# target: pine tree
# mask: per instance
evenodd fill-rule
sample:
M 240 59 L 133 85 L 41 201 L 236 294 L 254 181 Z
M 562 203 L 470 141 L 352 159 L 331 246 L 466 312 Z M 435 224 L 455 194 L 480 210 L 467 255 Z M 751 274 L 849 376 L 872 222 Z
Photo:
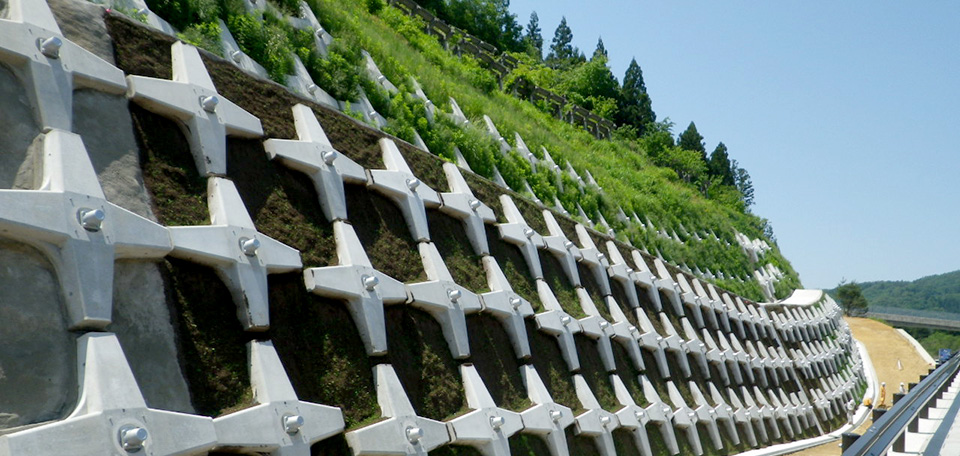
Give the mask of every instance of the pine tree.
M 691 122 L 686 130 L 679 135 L 678 142 L 678 146 L 683 149 L 693 151 L 700 152 L 705 163 L 706 161 L 706 153 L 705 146 L 702 135 L 698 132 L 694 122 Z
M 645 134 L 650 124 L 656 122 L 656 115 L 652 109 L 651 100 L 647 93 L 641 68 L 633 58 L 626 71 L 618 100 L 618 109 L 616 120 L 619 125 L 630 125 L 635 127 L 640 135 Z
M 536 51 L 536 56 L 538 60 L 542 59 L 543 47 L 543 41 L 542 32 L 539 23 L 539 19 L 537 14 L 535 11 L 531 13 L 530 20 L 526 28 L 526 34 L 525 39 L 529 45 Z
M 573 35 L 571 30 L 567 24 L 565 17 L 562 17 L 561 21 L 556 30 L 550 48 L 550 52 L 547 59 L 553 67 L 563 66 L 577 57 L 578 53 L 572 45 Z
M 722 185 L 735 186 L 735 181 L 733 172 L 726 147 L 723 142 L 720 142 L 710 156 L 708 162 L 708 171 L 711 176 L 715 176 L 719 178 Z
M 741 193 L 744 206 L 748 212 L 750 207 L 754 202 L 754 190 L 751 178 L 747 170 L 739 167 L 736 160 L 731 160 L 731 168 L 737 190 Z
M 598 38 L 598 42 L 592 58 L 597 58 L 595 57 L 601 56 L 604 58 L 608 58 L 608 55 L 601 37 Z

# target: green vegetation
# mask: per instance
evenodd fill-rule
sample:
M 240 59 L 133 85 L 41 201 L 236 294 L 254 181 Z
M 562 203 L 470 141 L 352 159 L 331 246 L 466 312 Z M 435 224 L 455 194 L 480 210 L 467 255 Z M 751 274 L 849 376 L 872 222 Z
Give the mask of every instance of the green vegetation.
M 960 270 L 947 273 L 925 277 L 912 281 L 887 281 L 865 282 L 860 284 L 864 296 L 871 302 L 871 307 L 916 310 L 945 313 L 960 314 Z
M 830 293 L 837 298 L 838 303 L 846 315 L 855 316 L 863 316 L 868 310 L 869 305 L 867 300 L 863 295 L 860 285 L 855 281 L 847 283 L 844 279 L 835 289 Z
M 389 120 L 384 130 L 411 143 L 418 134 L 434 154 L 453 161 L 456 146 L 476 173 L 491 179 L 495 166 L 512 188 L 521 189 L 526 180 L 537 197 L 548 204 L 556 198 L 569 210 L 579 204 L 592 220 L 601 213 L 622 240 L 661 254 L 668 262 L 724 272 L 727 277 L 749 277 L 756 266 L 741 252 L 733 236 L 736 230 L 752 238 L 766 238 L 774 248 L 761 261 L 774 263 L 789 276 L 776 290 L 781 298 L 800 283 L 796 274 L 777 250 L 768 221 L 748 212 L 754 195 L 749 175 L 732 160 L 721 142 L 709 158 L 693 124 L 675 140 L 669 119 L 657 123 L 638 63 L 632 62 L 621 86 L 609 69 L 602 39 L 589 61 L 571 45 L 572 31 L 560 24 L 546 59 L 530 49 L 544 47 L 537 18 L 532 16 L 524 37 L 503 0 L 457 0 L 420 2 L 443 18 L 455 15 L 471 23 L 455 24 L 478 36 L 493 24 L 501 35 L 509 31 L 511 44 L 490 40 L 519 59 L 520 64 L 504 81 L 504 91 L 499 91 L 495 75 L 469 55 L 455 56 L 424 31 L 423 22 L 377 0 L 311 0 L 307 2 L 336 41 L 322 58 L 309 32 L 293 28 L 281 15 L 298 12 L 285 3 L 256 14 L 247 13 L 240 0 L 153 0 L 150 6 L 184 32 L 181 37 L 218 53 L 211 41 L 218 17 L 225 22 L 243 50 L 267 69 L 272 79 L 281 83 L 292 70 L 292 55 L 297 55 L 318 85 L 337 99 L 355 100 L 361 87 L 376 110 Z M 509 95 L 524 80 L 536 83 L 621 124 L 612 140 L 598 140 L 580 128 L 554 118 L 543 108 Z M 604 189 L 588 186 L 581 189 L 568 175 L 541 167 L 534 170 L 526 159 L 513 152 L 501 155 L 497 140 L 476 124 L 487 113 L 509 143 L 518 132 L 538 158 L 544 146 L 561 166 L 568 162 L 581 172 L 587 168 Z M 424 101 L 413 96 L 409 77 L 415 76 L 426 94 L 445 112 L 452 95 L 472 122 L 462 127 L 443 114 L 430 123 Z M 366 77 L 361 67 L 360 50 L 368 50 L 386 77 L 401 90 L 393 95 Z M 654 222 L 658 230 L 681 232 L 681 243 L 661 237 L 656 232 L 616 219 L 618 207 Z M 729 280 L 716 283 L 753 300 L 762 300 L 761 290 L 749 281 Z M 691 234 L 714 230 L 721 239 L 693 240 Z M 480 24 L 481 17 L 494 22 Z
M 928 353 L 936 359 L 938 356 L 939 349 L 949 349 L 953 352 L 960 350 L 960 333 L 952 331 L 935 330 L 924 328 L 903 328 L 907 332 L 919 342 Z

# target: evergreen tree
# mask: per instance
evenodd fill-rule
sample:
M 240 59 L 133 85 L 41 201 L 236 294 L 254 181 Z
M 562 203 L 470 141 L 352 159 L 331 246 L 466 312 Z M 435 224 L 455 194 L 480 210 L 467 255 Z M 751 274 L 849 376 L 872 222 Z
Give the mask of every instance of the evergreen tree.
M 528 45 L 532 47 L 535 51 L 537 59 L 540 60 L 543 58 L 542 51 L 543 53 L 543 41 L 542 32 L 539 23 L 539 19 L 537 14 L 535 11 L 531 13 L 530 20 L 526 28 L 526 34 L 525 39 Z
M 698 132 L 694 122 L 691 122 L 686 130 L 679 135 L 678 140 L 678 146 L 681 148 L 686 150 L 700 152 L 704 162 L 706 162 L 706 153 L 702 135 Z
M 608 59 L 608 55 L 601 37 L 598 38 L 598 42 L 592 58 L 596 58 L 601 55 L 603 58 Z
M 561 21 L 556 30 L 552 41 L 547 59 L 551 66 L 556 67 L 564 66 L 568 64 L 578 56 L 578 51 L 576 51 L 572 45 L 573 35 L 571 30 L 567 24 L 565 17 L 562 17 Z
M 731 168 L 737 190 L 741 193 L 744 206 L 748 212 L 750 207 L 754 202 L 754 190 L 751 178 L 747 170 L 739 167 L 736 160 L 731 160 Z
M 630 63 L 624 77 L 623 83 L 618 99 L 618 109 L 616 119 L 617 124 L 634 126 L 640 135 L 646 134 L 650 124 L 656 122 L 656 115 L 652 109 L 650 97 L 647 93 L 641 69 L 634 57 Z
M 721 141 L 710 155 L 708 162 L 708 171 L 711 176 L 715 176 L 719 178 L 720 184 L 731 186 L 735 186 L 735 181 L 733 172 L 727 151 L 727 147 Z

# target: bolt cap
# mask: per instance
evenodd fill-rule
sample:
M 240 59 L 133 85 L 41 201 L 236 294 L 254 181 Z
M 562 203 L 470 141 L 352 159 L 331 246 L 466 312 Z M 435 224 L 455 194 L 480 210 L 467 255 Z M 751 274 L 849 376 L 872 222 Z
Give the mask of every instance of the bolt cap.
M 489 420 L 490 420 L 490 424 L 491 426 L 494 430 L 498 430 L 505 424 L 505 420 L 504 417 L 500 416 L 491 416 Z
M 88 231 L 94 232 L 98 231 L 102 228 L 102 224 L 105 219 L 105 212 L 101 209 L 80 209 L 78 212 L 78 216 L 81 226 Z
M 261 245 L 260 241 L 256 238 L 252 238 L 242 237 L 239 241 L 240 247 L 244 254 L 250 257 L 253 257 L 257 255 L 257 252 Z
M 337 152 L 333 150 L 329 150 L 322 152 L 321 157 L 325 164 L 329 166 L 332 165 L 338 156 Z
M 141 427 L 133 426 L 125 426 L 119 430 L 119 441 L 123 449 L 131 453 L 139 451 L 144 448 L 144 444 L 148 437 L 147 430 Z
M 535 233 L 536 232 L 532 229 L 528 227 L 523 229 L 523 234 L 528 238 L 532 238 Z
M 237 50 L 232 53 L 231 54 L 231 59 L 236 63 L 240 63 L 240 62 L 242 58 L 243 54 L 240 50 Z
M 204 96 L 200 98 L 200 102 L 202 109 L 210 113 L 214 113 L 219 103 L 219 98 L 214 95 L 210 96 Z
M 364 275 L 361 280 L 365 288 L 369 291 L 373 291 L 379 283 L 379 279 L 375 276 L 368 275 Z
M 559 410 L 551 410 L 549 413 L 551 419 L 555 422 L 559 422 L 559 421 L 563 416 L 563 412 Z
M 450 289 L 446 291 L 449 298 L 452 302 L 456 302 L 462 297 L 462 293 L 460 290 L 456 289 Z
M 282 418 L 282 423 L 285 433 L 292 435 L 298 433 L 304 424 L 305 421 L 303 417 L 299 415 L 287 415 Z
M 420 439 L 425 435 L 422 429 L 418 427 L 411 427 L 406 427 L 405 433 L 407 438 L 409 442 L 414 444 L 418 443 Z
M 405 181 L 407 186 L 410 191 L 416 191 L 416 190 L 421 183 L 420 179 L 414 178 L 410 178 Z
M 514 309 L 519 308 L 522 304 L 522 300 L 518 297 L 514 296 L 509 299 L 510 304 Z
M 482 204 L 479 200 L 475 199 L 471 199 L 469 202 L 469 207 L 475 212 L 480 208 Z
M 42 54 L 48 58 L 55 59 L 59 58 L 59 52 L 63 43 L 59 37 L 55 36 L 52 36 L 45 39 L 39 39 L 37 45 Z

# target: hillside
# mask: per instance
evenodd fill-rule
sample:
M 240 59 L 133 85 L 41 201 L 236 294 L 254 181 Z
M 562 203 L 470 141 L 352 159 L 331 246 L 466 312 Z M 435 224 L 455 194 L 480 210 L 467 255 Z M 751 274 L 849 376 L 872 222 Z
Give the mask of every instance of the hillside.
M 914 310 L 960 314 L 960 270 L 947 273 L 929 276 L 912 281 L 877 281 L 860 283 L 863 294 L 867 299 L 872 310 L 889 309 Z
M 454 162 L 604 232 L 614 232 L 616 237 L 735 293 L 759 301 L 785 297 L 800 285 L 799 277 L 779 251 L 766 220 L 749 212 L 743 202 L 726 192 L 704 193 L 682 167 L 657 166 L 673 152 L 688 158 L 700 154 L 675 147 L 669 122 L 653 124 L 644 135 L 614 133 L 609 139 L 597 139 L 583 128 L 554 117 L 545 107 L 516 97 L 507 82 L 531 73 L 525 63 L 513 74 L 499 80 L 489 64 L 457 50 L 465 32 L 459 30 L 445 43 L 424 31 L 424 20 L 378 0 L 311 0 L 299 6 L 296 1 L 286 0 L 274 4 L 227 0 L 206 3 L 196 0 L 148 0 L 151 9 L 180 30 L 179 38 L 220 55 L 232 50 L 218 39 L 229 33 L 241 52 L 261 65 L 258 72 L 313 99 L 336 108 L 449 161 Z M 300 25 L 313 15 L 321 27 L 315 40 Z M 303 18 L 282 18 L 298 11 Z M 761 274 L 764 285 L 757 282 L 756 272 Z M 761 240 L 767 248 L 754 248 Z

